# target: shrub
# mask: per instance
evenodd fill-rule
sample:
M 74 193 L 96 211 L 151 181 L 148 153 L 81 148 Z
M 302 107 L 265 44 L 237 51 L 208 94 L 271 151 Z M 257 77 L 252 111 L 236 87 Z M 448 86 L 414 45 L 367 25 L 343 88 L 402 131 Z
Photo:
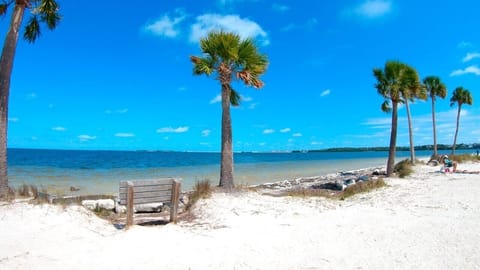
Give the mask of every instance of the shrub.
M 353 196 L 353 195 L 366 192 L 386 186 L 386 184 L 382 178 L 379 179 L 361 182 L 359 182 L 353 185 L 347 187 L 340 195 L 340 199 L 342 200 L 349 197 Z
M 17 194 L 22 197 L 33 197 L 35 200 L 38 196 L 38 189 L 35 185 L 29 184 L 31 185 L 25 184 L 24 184 L 17 188 Z
M 409 159 L 405 159 L 396 164 L 394 168 L 394 172 L 401 178 L 403 178 L 410 175 L 413 172 L 412 165 Z
M 459 163 L 471 161 L 478 161 L 480 160 L 478 156 L 469 154 L 463 154 L 459 155 L 454 155 L 450 156 L 450 159 L 453 161 L 457 161 Z
M 193 191 L 189 194 L 189 198 L 188 202 L 186 206 L 186 210 L 188 210 L 200 199 L 206 198 L 210 197 L 210 196 L 212 192 L 212 188 L 209 179 L 204 179 L 206 180 L 197 181 L 195 184 Z

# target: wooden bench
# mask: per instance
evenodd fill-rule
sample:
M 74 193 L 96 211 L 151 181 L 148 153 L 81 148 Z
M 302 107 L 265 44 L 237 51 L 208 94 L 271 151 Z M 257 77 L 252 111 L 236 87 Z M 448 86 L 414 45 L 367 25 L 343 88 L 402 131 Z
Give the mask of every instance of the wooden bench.
M 127 215 L 126 228 L 130 227 L 133 223 L 134 205 L 153 203 L 162 203 L 170 205 L 170 222 L 176 223 L 180 188 L 181 185 L 179 180 L 174 178 L 170 178 L 166 179 L 146 180 L 124 181 L 120 181 L 119 194 L 119 205 L 126 205 L 127 211 Z

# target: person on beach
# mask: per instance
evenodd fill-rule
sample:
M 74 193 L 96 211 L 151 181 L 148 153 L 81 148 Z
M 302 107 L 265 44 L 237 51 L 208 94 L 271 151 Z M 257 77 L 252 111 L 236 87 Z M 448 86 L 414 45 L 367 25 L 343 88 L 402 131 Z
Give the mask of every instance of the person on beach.
M 442 156 L 443 170 L 445 173 L 450 171 L 450 168 L 452 168 L 452 172 L 456 172 L 457 164 L 457 162 L 455 162 L 449 159 L 447 154 Z

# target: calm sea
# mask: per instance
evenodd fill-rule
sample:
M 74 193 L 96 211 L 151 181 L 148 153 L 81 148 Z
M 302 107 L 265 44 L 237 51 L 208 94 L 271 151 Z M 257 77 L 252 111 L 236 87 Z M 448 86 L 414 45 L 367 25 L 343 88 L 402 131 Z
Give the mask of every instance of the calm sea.
M 119 180 L 148 179 L 167 177 L 177 177 L 183 179 L 182 190 L 189 190 L 197 180 L 209 179 L 214 184 L 218 184 L 220 153 L 164 152 L 118 151 L 39 150 L 27 149 L 8 149 L 9 177 L 10 185 L 15 187 L 24 184 L 33 184 L 58 194 L 117 194 Z M 235 168 L 234 172 L 236 184 L 258 184 L 302 177 L 317 176 L 337 172 L 372 167 L 385 167 L 388 152 L 341 152 L 336 153 L 316 152 L 308 153 L 238 153 L 234 155 Z M 432 152 L 417 151 L 417 157 L 428 157 Z M 409 152 L 397 152 L 398 160 L 409 156 Z M 70 192 L 71 185 L 81 189 L 76 192 Z

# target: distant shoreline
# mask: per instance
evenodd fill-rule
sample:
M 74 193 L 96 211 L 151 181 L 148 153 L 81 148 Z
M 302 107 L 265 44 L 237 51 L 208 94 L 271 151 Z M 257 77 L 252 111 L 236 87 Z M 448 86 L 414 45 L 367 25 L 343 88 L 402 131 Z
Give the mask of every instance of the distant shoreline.
M 385 146 L 380 146 L 378 147 L 344 147 L 320 149 L 288 150 L 257 151 L 242 151 L 234 152 L 235 154 L 248 153 L 293 153 L 326 152 L 382 152 L 389 151 L 389 147 Z M 147 152 L 159 152 L 202 153 L 221 153 L 218 151 L 196 151 L 164 150 L 150 150 L 142 149 L 132 150 L 110 149 L 60 149 L 38 148 L 30 148 L 8 147 L 7 150 L 34 150 L 57 151 L 90 151 L 113 152 Z M 459 144 L 456 146 L 456 150 L 474 150 L 472 151 L 480 150 L 480 143 L 473 143 L 469 144 Z M 419 146 L 415 146 L 415 151 L 433 151 L 433 145 L 421 145 Z M 452 146 L 451 145 L 439 144 L 437 146 L 437 150 L 442 151 L 451 150 Z M 397 146 L 395 151 L 408 151 L 411 149 L 407 146 Z

